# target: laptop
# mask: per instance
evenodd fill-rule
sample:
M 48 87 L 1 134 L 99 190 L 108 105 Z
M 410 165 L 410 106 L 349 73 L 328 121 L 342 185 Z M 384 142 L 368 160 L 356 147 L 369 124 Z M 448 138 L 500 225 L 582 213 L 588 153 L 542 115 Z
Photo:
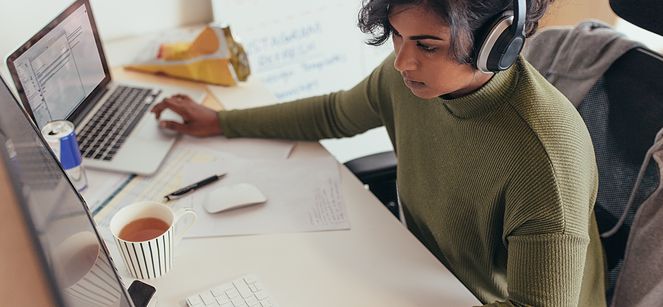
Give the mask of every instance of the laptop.
M 154 103 L 175 94 L 184 94 L 201 104 L 206 92 L 182 88 L 131 82 L 112 82 L 110 73 L 93 16 L 89 0 L 77 0 L 7 58 L 7 65 L 23 105 L 30 117 L 40 129 L 49 121 L 67 119 L 75 124 L 84 167 L 145 175 L 150 175 L 155 172 L 174 144 L 178 136 L 160 130 L 154 116 L 149 111 Z

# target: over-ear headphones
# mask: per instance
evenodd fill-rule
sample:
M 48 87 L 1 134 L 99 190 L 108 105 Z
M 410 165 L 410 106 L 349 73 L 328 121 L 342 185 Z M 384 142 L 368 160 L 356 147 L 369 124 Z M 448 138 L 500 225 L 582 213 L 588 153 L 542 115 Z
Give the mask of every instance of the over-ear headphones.
M 505 11 L 483 31 L 475 42 L 474 55 L 474 64 L 476 68 L 484 72 L 495 72 L 507 69 L 514 63 L 523 47 L 525 39 L 526 4 L 526 0 L 513 0 L 514 11 Z

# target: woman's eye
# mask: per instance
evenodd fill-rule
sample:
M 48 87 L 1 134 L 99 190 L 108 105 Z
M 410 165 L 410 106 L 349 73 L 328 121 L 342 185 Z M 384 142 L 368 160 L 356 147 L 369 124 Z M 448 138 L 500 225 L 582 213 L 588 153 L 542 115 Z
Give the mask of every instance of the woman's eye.
M 397 44 L 400 44 L 402 40 L 402 38 L 399 33 L 395 32 L 393 32 L 392 35 L 392 41 Z
M 426 52 L 433 52 L 437 50 L 437 47 L 434 47 L 423 44 L 419 42 L 417 42 L 417 46 L 421 49 Z

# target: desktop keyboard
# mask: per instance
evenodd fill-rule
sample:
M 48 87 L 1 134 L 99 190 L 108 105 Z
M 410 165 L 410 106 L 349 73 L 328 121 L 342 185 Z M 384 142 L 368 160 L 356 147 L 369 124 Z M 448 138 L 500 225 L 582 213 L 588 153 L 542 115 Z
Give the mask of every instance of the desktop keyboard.
M 110 161 L 112 159 L 133 129 L 148 110 L 152 101 L 160 92 L 147 88 L 138 88 L 123 86 L 118 86 L 95 114 L 93 118 L 87 122 L 79 134 L 79 141 L 82 155 L 86 158 Z
M 213 287 L 210 289 L 187 297 L 186 301 L 188 307 L 205 307 L 209 306 L 220 307 L 276 307 L 279 305 L 275 304 L 256 276 L 252 275 L 244 275 L 229 282 Z

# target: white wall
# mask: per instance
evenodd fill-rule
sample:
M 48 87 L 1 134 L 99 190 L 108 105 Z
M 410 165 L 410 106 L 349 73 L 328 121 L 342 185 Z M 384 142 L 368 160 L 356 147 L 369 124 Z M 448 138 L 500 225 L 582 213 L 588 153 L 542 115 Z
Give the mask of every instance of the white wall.
M 624 20 L 620 18 L 616 22 L 615 29 L 623 33 L 628 37 L 633 40 L 638 41 L 642 43 L 650 49 L 658 52 L 663 54 L 663 36 L 643 29 Z
M 153 32 L 185 25 L 206 23 L 212 20 L 211 0 L 91 0 L 93 11 L 102 40 L 107 40 Z M 7 56 L 67 7 L 74 0 L 0 0 L 0 56 L 3 62 Z

